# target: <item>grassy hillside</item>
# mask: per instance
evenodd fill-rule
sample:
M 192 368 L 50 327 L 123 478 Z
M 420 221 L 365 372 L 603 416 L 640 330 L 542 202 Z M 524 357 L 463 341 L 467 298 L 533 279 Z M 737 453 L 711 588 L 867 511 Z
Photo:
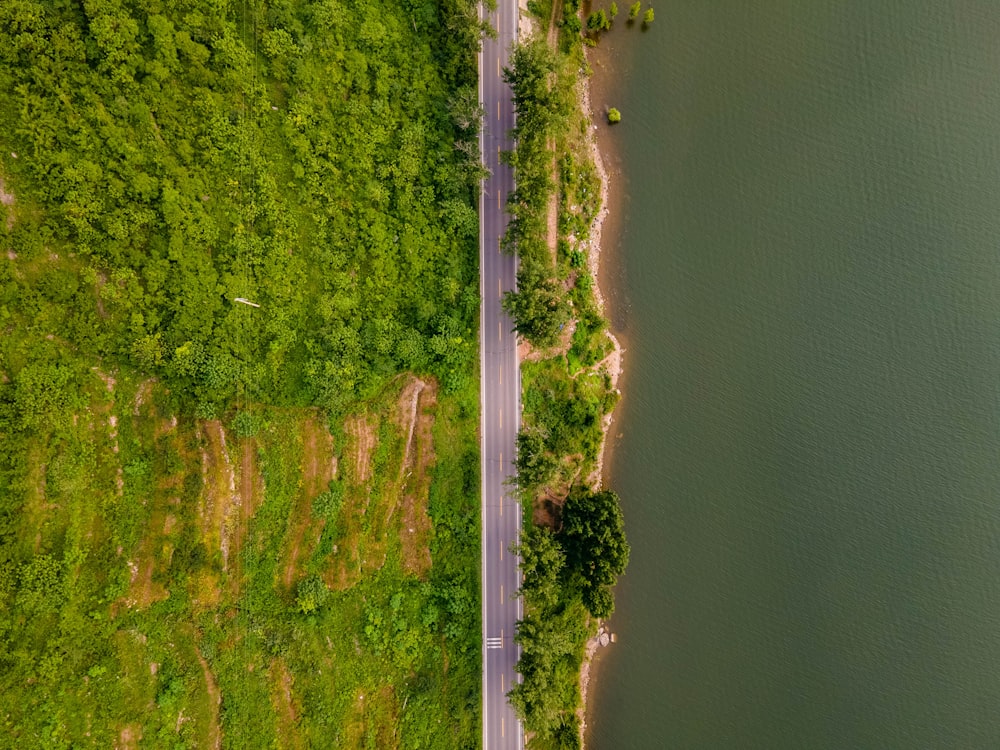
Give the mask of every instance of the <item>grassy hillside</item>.
M 479 739 L 477 380 L 475 370 L 476 267 L 475 44 L 480 29 L 466 0 L 376 2 L 177 0 L 13 0 L 0 6 L 0 600 L 0 744 L 23 747 L 468 747 Z

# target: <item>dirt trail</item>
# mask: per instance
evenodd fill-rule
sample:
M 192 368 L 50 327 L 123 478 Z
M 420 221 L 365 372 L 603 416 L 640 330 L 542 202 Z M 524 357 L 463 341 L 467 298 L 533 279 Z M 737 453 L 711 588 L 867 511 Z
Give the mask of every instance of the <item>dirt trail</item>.
M 9 231 L 13 229 L 15 222 L 15 214 L 13 208 L 16 202 L 15 195 L 7 188 L 3 177 L 0 177 L 0 204 L 6 208 L 7 215 L 5 221 L 6 229 Z
M 209 548 L 218 547 L 222 553 L 223 570 L 228 572 L 230 545 L 229 517 L 239 501 L 236 486 L 235 472 L 229 456 L 224 428 L 219 420 L 207 420 L 200 425 L 203 490 L 199 503 L 199 523 L 202 537 Z
M 211 724 L 209 728 L 209 747 L 218 750 L 222 744 L 222 734 L 219 719 L 219 714 L 222 697 L 214 677 L 206 661 L 200 651 L 196 651 L 201 666 L 209 699 L 209 705 L 211 717 Z
M 298 712 L 292 691 L 293 683 L 293 677 L 285 662 L 280 658 L 276 657 L 270 662 L 269 677 L 271 685 L 271 701 L 279 721 L 278 746 L 282 750 L 299 750 L 305 747 L 302 738 L 295 730 L 298 719 Z
M 308 559 L 319 539 L 325 525 L 325 520 L 312 518 L 312 501 L 319 495 L 327 490 L 336 473 L 337 465 L 332 436 L 316 414 L 301 422 L 302 454 L 301 464 L 302 472 L 302 487 L 293 509 L 285 547 L 287 551 L 282 580 L 285 587 L 290 589 L 294 583 L 300 560 Z
M 408 383 L 400 397 L 398 408 L 400 424 L 407 436 L 406 448 L 400 468 L 402 499 L 399 524 L 403 567 L 407 572 L 422 577 L 429 571 L 431 564 L 429 545 L 431 522 L 427 510 L 428 495 L 431 478 L 430 471 L 435 462 L 433 439 L 433 430 L 437 401 L 437 385 L 435 381 L 427 383 L 414 379 L 413 383 Z
M 377 425 L 373 425 L 365 415 L 356 415 L 349 418 L 346 425 L 347 434 L 352 438 L 352 446 L 353 460 L 351 464 L 355 482 L 362 484 L 366 483 L 371 475 L 371 463 L 372 455 L 377 444 L 377 438 L 376 433 Z

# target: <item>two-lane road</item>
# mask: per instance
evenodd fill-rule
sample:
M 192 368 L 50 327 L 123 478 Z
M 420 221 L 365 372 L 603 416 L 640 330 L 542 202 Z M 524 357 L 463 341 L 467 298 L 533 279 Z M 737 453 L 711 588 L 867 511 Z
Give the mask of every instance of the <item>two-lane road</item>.
M 516 259 L 501 252 L 500 241 L 507 223 L 504 203 L 513 187 L 512 169 L 500 163 L 500 152 L 513 148 L 509 134 L 515 123 L 510 90 L 502 77 L 517 30 L 517 0 L 498 0 L 498 9 L 487 18 L 497 31 L 497 40 L 484 39 L 479 59 L 480 100 L 486 112 L 480 141 L 483 160 L 491 175 L 484 183 L 480 201 L 481 350 L 482 556 L 483 688 L 483 746 L 485 750 L 522 750 L 523 730 L 505 696 L 518 676 L 514 670 L 519 650 L 513 640 L 516 623 L 521 615 L 521 601 L 516 595 L 520 582 L 519 560 L 508 551 L 520 534 L 521 510 L 512 491 L 516 437 L 520 422 L 520 378 L 516 339 L 511 318 L 501 309 L 502 294 L 515 288 Z

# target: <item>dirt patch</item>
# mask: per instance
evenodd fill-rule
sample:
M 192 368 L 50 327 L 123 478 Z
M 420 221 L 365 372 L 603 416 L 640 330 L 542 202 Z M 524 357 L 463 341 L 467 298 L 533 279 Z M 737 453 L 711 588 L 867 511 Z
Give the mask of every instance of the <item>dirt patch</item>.
M 297 732 L 298 718 L 301 710 L 293 694 L 293 679 L 292 674 L 283 660 L 277 657 L 271 660 L 269 668 L 269 681 L 271 689 L 271 701 L 278 719 L 278 747 L 282 750 L 299 750 L 305 747 L 303 739 Z
M 347 456 L 347 465 L 353 474 L 352 479 L 356 484 L 366 484 L 371 477 L 372 463 L 372 456 L 377 444 L 377 424 L 373 424 L 369 417 L 365 415 L 356 415 L 349 418 L 345 426 L 348 437 Z
M 364 569 L 372 569 L 381 565 L 380 558 L 384 560 L 384 552 L 379 549 L 380 525 L 377 515 L 369 513 L 372 500 L 379 503 L 385 500 L 389 488 L 383 486 L 373 493 L 373 458 L 379 442 L 378 435 L 379 423 L 377 418 L 362 414 L 348 417 L 345 423 L 346 443 L 342 465 L 344 484 L 343 506 L 340 515 L 343 527 L 339 531 L 339 540 L 334 549 L 325 579 L 330 587 L 339 590 L 347 589 L 359 580 Z
M 116 746 L 116 750 L 137 750 L 143 737 L 142 726 L 136 723 L 130 723 L 121 728 Z
M 562 3 L 553 2 L 547 31 L 546 40 L 549 47 L 556 50 L 558 39 L 559 24 L 558 24 L 559 16 L 564 7 Z
M 22 512 L 25 532 L 35 531 L 33 550 L 36 555 L 41 550 L 42 530 L 48 511 L 54 507 L 48 502 L 47 489 L 47 471 L 46 452 L 44 444 L 39 441 L 31 444 L 27 452 L 27 457 L 26 497 Z
M 399 747 L 398 733 L 399 729 L 397 700 L 392 685 L 387 685 L 372 693 L 358 692 L 344 727 L 343 738 L 343 746 L 352 748 L 370 746 L 385 750 Z M 369 741 L 374 737 L 374 742 Z
M 429 543 L 431 531 L 431 522 L 427 509 L 429 490 L 431 479 L 430 471 L 435 462 L 433 439 L 433 428 L 437 403 L 437 385 L 435 381 L 426 384 L 414 378 L 412 382 L 405 386 L 399 400 L 397 413 L 400 425 L 407 439 L 405 452 L 400 471 L 403 490 L 399 529 L 402 553 L 402 564 L 406 572 L 422 577 L 426 575 L 431 566 Z
M 314 414 L 302 422 L 301 431 L 303 443 L 303 458 L 302 465 L 304 493 L 312 498 L 327 490 L 330 482 L 335 477 L 337 466 L 332 436 L 326 428 L 318 414 Z
M 282 578 L 283 585 L 290 590 L 296 579 L 300 561 L 309 559 L 325 525 L 325 520 L 314 518 L 312 514 L 312 501 L 319 495 L 327 490 L 331 481 L 335 476 L 337 466 L 332 436 L 322 423 L 318 414 L 312 414 L 301 422 L 300 431 L 302 442 L 302 488 L 293 508 L 285 544 L 285 560 Z
M 560 495 L 550 492 L 536 500 L 532 510 L 532 518 L 534 525 L 547 528 L 555 532 L 561 530 L 561 522 L 562 508 L 566 498 L 566 494 Z
M 571 318 L 564 326 L 555 345 L 548 349 L 541 350 L 533 347 L 527 340 L 518 338 L 518 352 L 519 362 L 535 362 L 554 357 L 566 355 L 570 350 L 577 323 L 576 318 Z
M 205 681 L 211 720 L 208 730 L 209 743 L 208 747 L 218 750 L 222 743 L 222 734 L 219 721 L 219 714 L 221 703 L 221 694 L 214 677 L 206 661 L 200 651 L 196 651 Z
M 15 216 L 13 208 L 15 201 L 15 195 L 7 188 L 3 177 L 0 177 L 0 204 L 4 205 L 6 215 L 5 224 L 8 231 L 14 228 L 15 221 Z
M 142 382 L 136 390 L 133 403 L 133 415 L 139 416 L 141 408 L 148 402 L 153 390 L 154 385 L 157 382 L 155 378 L 151 378 Z
M 239 497 L 236 491 L 236 476 L 228 451 L 224 428 L 219 420 L 209 420 L 198 424 L 198 434 L 201 447 L 201 463 L 203 486 L 198 505 L 198 519 L 201 537 L 210 551 L 217 549 L 222 553 L 223 570 L 228 571 L 231 537 L 230 516 L 239 503 Z
M 240 495 L 239 503 L 241 524 L 239 529 L 241 537 L 246 533 L 248 522 L 262 502 L 264 495 L 264 489 L 263 480 L 258 467 L 258 448 L 256 440 L 252 438 L 242 440 L 240 466 Z

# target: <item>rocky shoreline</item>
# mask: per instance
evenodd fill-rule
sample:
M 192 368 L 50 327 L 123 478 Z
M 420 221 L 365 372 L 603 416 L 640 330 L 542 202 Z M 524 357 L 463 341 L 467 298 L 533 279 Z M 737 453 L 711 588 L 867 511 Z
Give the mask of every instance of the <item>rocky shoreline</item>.
M 591 157 L 600 180 L 599 208 L 586 243 L 586 252 L 588 269 L 594 281 L 593 292 L 602 316 L 608 317 L 607 305 L 599 283 L 599 274 L 602 251 L 602 236 L 604 224 L 609 212 L 609 174 L 597 142 L 595 116 L 592 106 L 589 78 L 580 81 L 580 94 L 581 110 L 591 119 L 591 126 L 588 130 L 588 143 Z M 580 714 L 581 748 L 585 742 L 588 692 L 591 684 L 593 659 L 598 649 L 615 640 L 605 629 L 604 624 L 599 622 L 597 635 L 587 641 L 585 653 L 580 673 L 581 710 Z M 622 373 L 624 350 L 618 338 L 609 330 L 607 334 L 612 343 L 613 349 L 595 369 L 606 369 L 610 377 L 613 389 L 618 390 L 618 383 Z M 610 429 L 614 419 L 614 410 L 602 419 L 602 441 L 595 470 L 588 479 L 590 484 L 596 488 L 603 486 L 603 473 Z

